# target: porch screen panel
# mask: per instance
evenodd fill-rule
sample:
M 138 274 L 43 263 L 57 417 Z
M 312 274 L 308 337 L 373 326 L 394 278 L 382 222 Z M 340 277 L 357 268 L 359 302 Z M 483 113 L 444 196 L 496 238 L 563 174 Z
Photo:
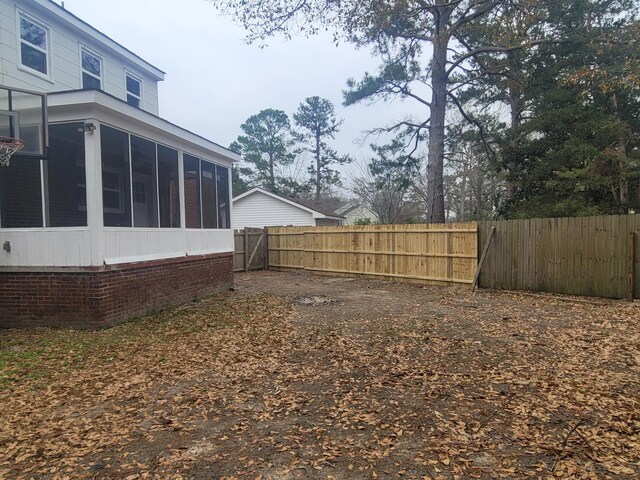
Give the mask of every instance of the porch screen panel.
M 9 167 L 0 167 L 0 228 L 18 228 L 43 227 L 41 169 L 41 161 L 33 159 L 12 158 Z
M 160 216 L 160 227 L 165 228 L 180 228 L 180 205 L 178 163 L 178 151 L 158 144 L 158 181 Z
M 101 126 L 102 181 L 103 185 L 103 209 L 104 225 L 114 227 L 132 227 L 131 204 L 131 192 L 129 146 L 129 134 L 106 126 Z
M 47 162 L 49 227 L 78 227 L 87 225 L 86 181 L 85 164 L 85 150 L 84 133 L 78 130 L 84 124 L 79 123 L 49 125 L 49 138 L 50 146 Z
M 156 143 L 131 135 L 131 152 L 133 200 L 134 227 L 158 227 L 157 183 L 156 158 Z
M 217 192 L 218 196 L 217 202 L 218 222 L 218 228 L 225 229 L 231 228 L 230 224 L 229 193 L 229 169 L 218 165 L 216 167 Z
M 201 161 L 201 188 L 203 228 L 217 228 L 217 203 L 216 184 L 215 165 L 205 161 Z
M 200 182 L 200 160 L 197 158 L 184 153 L 184 183 L 185 205 L 185 218 L 186 228 L 201 228 Z

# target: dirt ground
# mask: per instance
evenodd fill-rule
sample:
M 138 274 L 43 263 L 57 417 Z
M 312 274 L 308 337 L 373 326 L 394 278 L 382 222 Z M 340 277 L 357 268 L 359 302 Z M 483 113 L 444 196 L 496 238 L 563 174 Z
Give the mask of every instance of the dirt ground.
M 236 275 L 236 290 L 100 332 L 45 330 L 0 332 L 0 478 L 39 478 L 312 479 L 406 478 L 417 479 L 522 478 L 640 478 L 640 305 L 607 300 L 573 301 L 483 290 L 473 296 L 466 288 L 416 286 L 356 279 L 269 272 Z

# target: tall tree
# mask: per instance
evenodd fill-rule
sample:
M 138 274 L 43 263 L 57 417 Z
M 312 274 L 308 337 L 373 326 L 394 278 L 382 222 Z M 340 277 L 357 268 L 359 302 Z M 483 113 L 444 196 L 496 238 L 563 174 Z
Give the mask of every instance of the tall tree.
M 295 123 L 299 128 L 298 137 L 301 142 L 305 144 L 307 151 L 313 155 L 313 162 L 309 169 L 314 187 L 316 201 L 320 198 L 323 191 L 332 185 L 340 184 L 340 173 L 331 167 L 341 164 L 349 163 L 353 160 L 347 155 L 340 155 L 326 143 L 331 139 L 335 139 L 343 120 L 337 118 L 334 107 L 330 101 L 316 96 L 306 98 L 304 102 L 300 104 L 297 111 L 293 116 Z
M 272 109 L 265 109 L 247 119 L 241 126 L 243 132 L 229 148 L 239 153 L 246 164 L 238 173 L 243 173 L 250 178 L 252 184 L 259 184 L 271 190 L 278 191 L 280 187 L 281 179 L 278 174 L 279 168 L 291 165 L 297 156 L 294 149 L 295 143 L 292 134 L 290 121 L 286 113 L 280 110 Z
M 636 3 L 631 0 L 580 0 L 571 3 L 571 8 L 557 10 L 553 16 L 554 26 L 564 40 L 562 45 L 547 45 L 532 54 L 529 61 L 536 74 L 526 93 L 531 105 L 528 119 L 512 131 L 519 141 L 505 144 L 501 157 L 516 188 L 513 198 L 505 205 L 504 214 L 511 216 L 553 216 L 616 213 L 621 213 L 640 207 L 640 45 L 637 40 L 640 27 L 636 15 Z
M 226 12 L 232 14 L 247 29 L 249 39 L 262 39 L 278 33 L 288 36 L 298 33 L 310 34 L 322 27 L 334 29 L 336 38 L 343 38 L 361 45 L 373 45 L 383 61 L 379 71 L 375 76 L 367 74 L 361 82 L 351 81 L 345 96 L 345 104 L 352 104 L 366 99 L 398 97 L 414 99 L 426 108 L 426 115 L 418 120 L 404 120 L 393 127 L 413 129 L 415 141 L 424 138 L 424 131 L 428 130 L 428 157 L 427 166 L 428 220 L 434 222 L 444 222 L 443 171 L 444 165 L 445 117 L 447 105 L 452 103 L 462 108 L 456 96 L 459 75 L 475 65 L 470 61 L 484 52 L 510 52 L 539 42 L 543 39 L 522 42 L 518 39 L 508 42 L 504 39 L 474 47 L 467 40 L 471 25 L 490 15 L 509 0 L 421 0 L 362 2 L 358 0 L 346 0 L 339 2 L 331 0 L 212 0 Z M 425 84 L 430 87 L 430 95 L 424 92 Z
M 469 118 L 493 144 L 492 154 L 506 177 L 507 193 L 503 213 L 510 216 L 569 215 L 623 211 L 633 204 L 635 181 L 633 139 L 639 132 L 633 127 L 638 96 L 637 81 L 640 76 L 638 68 L 637 0 L 513 0 L 482 21 L 474 23 L 467 40 L 475 48 L 497 38 L 518 38 L 524 42 L 544 36 L 556 39 L 533 48 L 500 53 L 489 51 L 475 57 L 474 71 L 498 73 L 489 75 L 466 74 L 464 92 L 459 96 L 466 106 L 473 105 L 485 112 L 509 111 L 506 126 L 489 125 L 474 115 Z

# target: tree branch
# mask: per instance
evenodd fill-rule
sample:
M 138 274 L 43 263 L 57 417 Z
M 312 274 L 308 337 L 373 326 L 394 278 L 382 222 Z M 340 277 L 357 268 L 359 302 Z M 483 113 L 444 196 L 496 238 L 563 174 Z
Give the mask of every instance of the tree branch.
M 474 125 L 478 128 L 481 140 L 482 140 L 485 150 L 493 156 L 495 156 L 495 151 L 491 147 L 489 142 L 486 138 L 484 128 L 482 124 L 474 118 L 467 114 L 459 100 L 451 92 L 447 92 L 448 97 L 451 99 L 458 109 L 465 120 Z
M 459 27 L 476 19 L 487 13 L 500 4 L 502 0 L 494 0 L 487 3 L 484 6 L 480 6 L 470 13 L 471 5 L 470 5 L 461 17 L 452 25 L 451 30 L 453 32 L 457 31 Z
M 550 42 L 550 40 L 543 39 L 545 40 L 534 40 L 513 46 L 489 46 L 479 47 L 472 50 L 454 60 L 449 62 L 451 65 L 447 71 L 448 75 L 452 73 L 461 63 L 482 53 L 498 52 L 501 53 L 526 48 L 541 44 Z

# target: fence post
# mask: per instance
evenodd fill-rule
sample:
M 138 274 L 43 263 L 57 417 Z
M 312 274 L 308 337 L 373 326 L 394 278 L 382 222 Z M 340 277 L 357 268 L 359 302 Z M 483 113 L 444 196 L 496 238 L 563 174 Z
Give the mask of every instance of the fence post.
M 269 268 L 269 246 L 268 227 L 264 227 L 263 232 L 263 270 L 268 270 Z
M 250 245 L 249 242 L 249 236 L 248 227 L 243 228 L 243 253 L 244 271 L 247 272 L 249 271 L 249 265 L 248 258 Z
M 633 303 L 634 297 L 634 292 L 635 274 L 634 270 L 635 264 L 635 232 L 631 232 L 628 234 L 627 249 L 627 285 L 626 300 Z
M 472 293 L 475 291 L 476 285 L 479 279 L 480 273 L 494 236 L 496 231 L 496 227 L 492 226 L 490 230 L 489 237 L 486 243 L 478 264 L 477 268 L 472 284 Z M 478 231 L 478 239 L 479 237 L 479 229 Z

